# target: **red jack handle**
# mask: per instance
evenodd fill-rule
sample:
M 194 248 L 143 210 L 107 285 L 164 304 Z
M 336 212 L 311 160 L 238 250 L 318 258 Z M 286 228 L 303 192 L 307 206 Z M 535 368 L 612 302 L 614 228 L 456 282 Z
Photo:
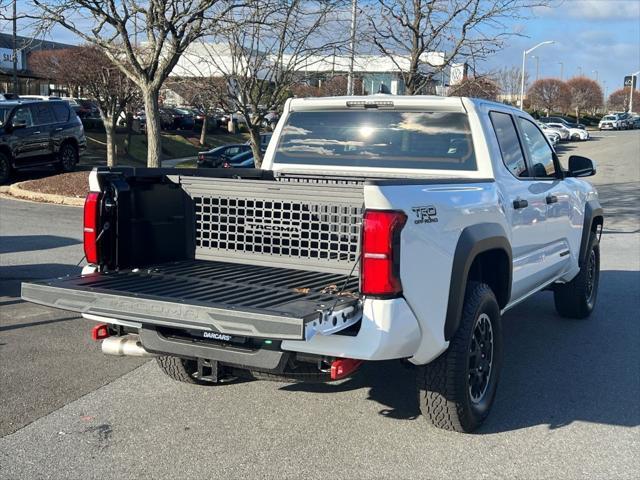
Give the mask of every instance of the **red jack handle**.
M 91 336 L 94 341 L 97 341 L 102 340 L 110 336 L 110 334 L 108 328 L 108 324 L 106 324 L 102 323 L 97 325 L 93 328 L 91 332 Z
M 345 358 L 340 358 L 333 361 L 331 365 L 330 374 L 331 380 L 337 380 L 342 379 L 349 376 L 359 368 L 364 361 L 360 360 Z

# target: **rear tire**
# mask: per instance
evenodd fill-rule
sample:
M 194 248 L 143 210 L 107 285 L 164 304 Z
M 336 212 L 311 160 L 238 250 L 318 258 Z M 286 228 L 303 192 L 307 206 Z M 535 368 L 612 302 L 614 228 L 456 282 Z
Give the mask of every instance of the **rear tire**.
M 76 165 L 78 162 L 78 150 L 72 143 L 68 142 L 62 145 L 58 154 L 58 170 L 65 173 L 71 172 L 75 170 Z
M 0 185 L 5 183 L 9 180 L 11 176 L 12 170 L 11 162 L 8 156 L 0 152 Z
M 477 429 L 487 417 L 494 400 L 502 363 L 502 338 L 500 308 L 493 292 L 489 286 L 483 283 L 472 281 L 467 285 L 461 323 L 446 352 L 429 364 L 417 368 L 417 382 L 420 408 L 423 417 L 436 427 L 447 430 L 469 433 Z
M 577 319 L 583 319 L 588 317 L 592 312 L 595 307 L 599 282 L 600 260 L 599 243 L 595 233 L 591 231 L 584 264 L 575 278 L 568 283 L 555 285 L 554 290 L 554 301 L 556 310 L 562 317 Z
M 196 377 L 198 366 L 197 362 L 194 360 L 183 359 L 175 356 L 160 356 L 156 358 L 156 362 L 164 373 L 171 378 L 179 382 L 197 385 L 214 385 L 213 383 L 201 380 Z

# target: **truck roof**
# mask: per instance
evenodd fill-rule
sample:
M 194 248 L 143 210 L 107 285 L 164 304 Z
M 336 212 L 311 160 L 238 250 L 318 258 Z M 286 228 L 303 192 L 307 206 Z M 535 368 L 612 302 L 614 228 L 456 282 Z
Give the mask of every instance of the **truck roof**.
M 410 96 L 400 96 L 385 94 L 375 94 L 377 95 L 357 96 L 321 97 L 295 98 L 290 100 L 290 111 L 326 109 L 364 108 L 368 105 L 377 105 L 381 108 L 397 108 L 422 109 L 427 108 L 439 111 L 458 112 L 466 112 L 461 97 L 445 97 L 428 95 Z

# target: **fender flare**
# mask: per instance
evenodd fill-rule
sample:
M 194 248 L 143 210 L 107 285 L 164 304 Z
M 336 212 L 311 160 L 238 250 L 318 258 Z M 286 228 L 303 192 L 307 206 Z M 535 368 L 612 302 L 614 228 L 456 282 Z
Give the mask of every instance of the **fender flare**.
M 463 229 L 457 243 L 453 260 L 447 311 L 444 328 L 445 340 L 450 340 L 458 329 L 462 313 L 468 275 L 473 262 L 478 255 L 489 250 L 501 250 L 505 252 L 508 258 L 508 291 L 506 297 L 507 303 L 511 295 L 512 275 L 512 249 L 504 228 L 498 223 L 482 223 L 469 226 Z
M 603 209 L 597 199 L 586 201 L 583 223 L 583 226 L 581 238 L 579 258 L 579 265 L 581 268 L 585 261 L 589 239 L 594 221 L 599 218 L 603 220 L 599 223 L 603 224 L 604 220 Z

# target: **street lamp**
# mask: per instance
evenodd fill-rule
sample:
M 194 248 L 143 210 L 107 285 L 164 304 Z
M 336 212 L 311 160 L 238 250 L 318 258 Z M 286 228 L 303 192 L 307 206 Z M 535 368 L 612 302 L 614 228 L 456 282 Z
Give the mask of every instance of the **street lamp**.
M 591 73 L 595 73 L 595 79 L 597 83 L 598 81 L 598 70 L 592 70 Z
M 560 66 L 560 79 L 562 82 L 563 78 L 563 75 L 564 63 L 562 62 L 558 62 L 558 63 Z
M 629 112 L 630 114 L 633 110 L 633 101 L 634 81 L 634 77 L 638 76 L 640 74 L 640 70 L 636 72 L 631 74 L 630 96 L 629 103 Z
M 522 111 L 523 109 L 524 92 L 525 82 L 526 56 L 537 48 L 543 45 L 556 43 L 553 41 L 544 41 L 527 50 L 523 50 L 523 56 L 521 77 L 521 81 L 520 104 L 519 106 Z

